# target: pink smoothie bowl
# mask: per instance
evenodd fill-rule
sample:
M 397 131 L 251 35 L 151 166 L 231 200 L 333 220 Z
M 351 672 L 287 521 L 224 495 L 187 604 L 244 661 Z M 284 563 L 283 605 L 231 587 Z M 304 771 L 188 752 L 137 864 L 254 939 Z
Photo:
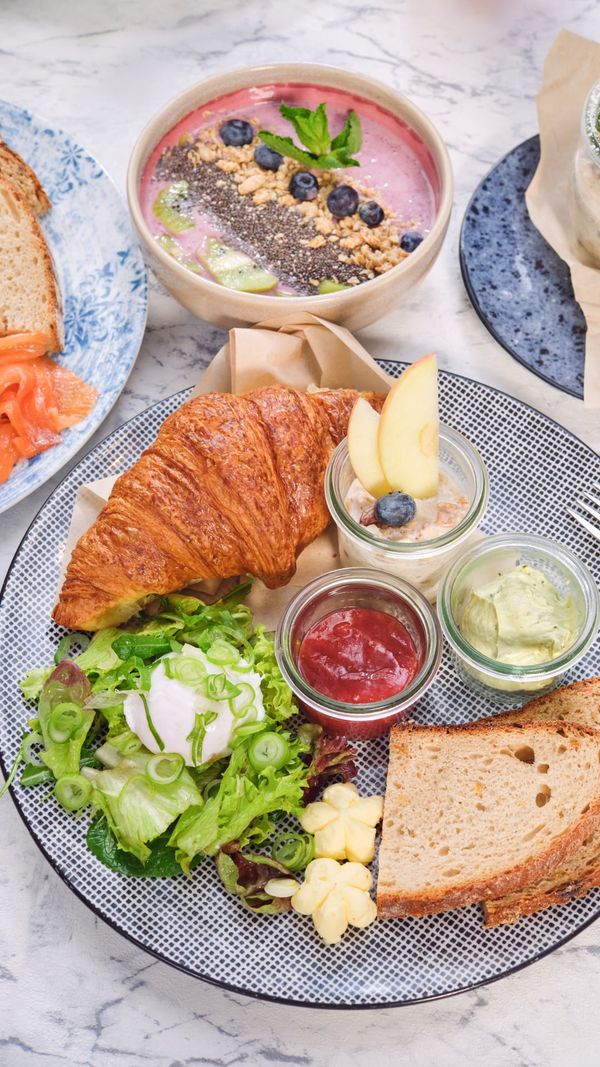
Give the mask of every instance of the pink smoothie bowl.
M 247 68 L 218 75 L 194 85 L 171 101 L 149 121 L 136 142 L 130 160 L 127 178 L 127 196 L 132 217 L 141 239 L 147 260 L 160 281 L 176 300 L 198 317 L 225 329 L 253 324 L 286 314 L 309 312 L 355 331 L 379 319 L 404 300 L 431 268 L 440 251 L 450 219 L 453 195 L 453 173 L 447 149 L 435 127 L 422 111 L 393 89 L 378 81 L 365 76 L 322 65 L 297 63 L 288 63 Z M 171 256 L 157 242 L 142 209 L 142 176 L 149 160 L 161 140 L 186 116 L 228 94 L 271 84 L 297 84 L 344 91 L 385 111 L 410 131 L 426 154 L 434 205 L 431 225 L 420 245 L 396 266 L 370 280 L 341 291 L 320 295 L 273 295 L 235 291 L 194 273 Z

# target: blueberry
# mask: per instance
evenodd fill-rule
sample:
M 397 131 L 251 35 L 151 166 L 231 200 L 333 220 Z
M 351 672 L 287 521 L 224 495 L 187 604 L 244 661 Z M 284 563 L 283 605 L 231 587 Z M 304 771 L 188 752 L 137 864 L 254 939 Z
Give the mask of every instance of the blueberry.
M 219 129 L 219 135 L 221 139 L 226 146 L 240 147 L 251 143 L 254 138 L 254 132 L 250 123 L 241 119 L 232 119 L 223 123 Z
M 254 161 L 263 169 L 271 171 L 277 171 L 283 161 L 283 156 L 276 151 L 271 149 L 264 143 L 260 143 L 254 151 Z
M 395 527 L 404 526 L 412 520 L 416 513 L 416 507 L 414 499 L 410 496 L 401 492 L 395 491 L 384 495 L 376 501 L 374 508 L 377 521 L 383 525 Z
M 384 212 L 380 205 L 371 200 L 362 204 L 359 209 L 359 215 L 362 221 L 370 228 L 374 228 L 380 225 L 384 219 Z
M 356 212 L 359 201 L 359 196 L 355 189 L 347 185 L 342 184 L 333 189 L 329 194 L 327 198 L 327 205 L 332 215 L 337 218 L 343 218 L 352 215 Z
M 319 185 L 317 179 L 311 172 L 305 171 L 300 171 L 293 175 L 289 185 L 289 191 L 297 200 L 304 201 L 308 201 L 312 200 L 317 196 L 319 189 Z
M 400 246 L 403 251 L 410 253 L 414 251 L 422 242 L 424 238 L 418 231 L 410 230 L 403 234 L 400 240 Z

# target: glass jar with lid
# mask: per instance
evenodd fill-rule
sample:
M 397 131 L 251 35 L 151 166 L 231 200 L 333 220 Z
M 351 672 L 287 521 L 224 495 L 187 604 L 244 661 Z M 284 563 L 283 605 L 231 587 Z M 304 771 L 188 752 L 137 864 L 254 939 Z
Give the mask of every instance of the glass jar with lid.
M 575 237 L 596 263 L 600 263 L 600 81 L 599 79 L 590 90 L 583 109 L 580 140 L 574 161 L 571 184 L 570 208 Z

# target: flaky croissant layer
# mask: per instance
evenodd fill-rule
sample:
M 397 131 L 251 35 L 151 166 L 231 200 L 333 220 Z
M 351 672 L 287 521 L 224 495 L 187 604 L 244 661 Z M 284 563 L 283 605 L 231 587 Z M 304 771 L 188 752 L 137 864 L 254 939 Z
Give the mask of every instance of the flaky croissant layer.
M 94 630 L 124 622 L 139 610 L 148 596 L 176 591 L 195 581 L 252 573 L 272 589 L 287 583 L 294 574 L 299 553 L 326 528 L 329 518 L 324 496 L 324 474 L 332 450 L 346 434 L 349 417 L 358 393 L 352 390 L 331 390 L 310 394 L 282 386 L 270 386 L 240 396 L 213 392 L 190 400 L 165 421 L 155 441 L 130 470 L 119 477 L 102 512 L 74 548 L 53 618 L 67 628 Z M 379 409 L 384 398 L 368 396 Z

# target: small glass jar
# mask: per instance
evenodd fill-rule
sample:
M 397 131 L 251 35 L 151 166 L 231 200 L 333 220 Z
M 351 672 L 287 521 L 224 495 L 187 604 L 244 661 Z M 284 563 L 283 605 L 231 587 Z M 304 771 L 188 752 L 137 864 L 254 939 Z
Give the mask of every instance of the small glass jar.
M 389 731 L 396 722 L 407 715 L 409 710 L 433 683 L 440 665 L 442 646 L 439 624 L 429 604 L 418 591 L 402 580 L 369 569 L 347 568 L 330 572 L 312 581 L 295 596 L 280 618 L 275 637 L 275 652 L 281 672 L 309 718 L 320 724 L 328 733 L 360 739 L 377 737 Z M 317 691 L 305 679 L 298 669 L 298 658 L 303 638 L 312 626 L 332 611 L 358 607 L 379 610 L 399 620 L 408 632 L 416 648 L 419 666 L 416 675 L 404 689 L 380 701 L 358 705 L 338 701 Z
M 570 190 L 570 214 L 575 237 L 596 263 L 600 264 L 600 129 L 598 124 L 600 120 L 600 80 L 594 84 L 587 97 L 582 114 L 580 139 L 573 165 Z
M 354 520 L 344 503 L 355 477 L 345 440 L 338 445 L 331 458 L 325 476 L 325 492 L 328 508 L 337 527 L 340 559 L 343 565 L 371 567 L 403 579 L 419 589 L 430 602 L 435 603 L 439 579 L 453 558 L 472 540 L 478 537 L 478 528 L 484 517 L 488 502 L 489 484 L 486 467 L 479 453 L 463 435 L 444 425 L 440 425 L 440 472 L 448 476 L 468 499 L 468 509 L 464 517 L 454 528 L 431 540 L 414 542 L 390 540 L 380 535 L 376 526 L 364 526 Z
M 544 537 L 522 533 L 509 533 L 490 537 L 473 547 L 454 562 L 443 576 L 438 595 L 438 617 L 456 668 L 463 680 L 489 702 L 502 707 L 513 708 L 554 688 L 568 671 L 583 657 L 597 634 L 600 621 L 600 597 L 594 579 L 585 565 L 568 549 Z M 461 615 L 470 593 L 523 564 L 541 572 L 562 597 L 570 596 L 574 605 L 577 621 L 577 630 L 571 645 L 551 661 L 527 666 L 510 665 L 488 657 L 473 647 L 460 631 Z

